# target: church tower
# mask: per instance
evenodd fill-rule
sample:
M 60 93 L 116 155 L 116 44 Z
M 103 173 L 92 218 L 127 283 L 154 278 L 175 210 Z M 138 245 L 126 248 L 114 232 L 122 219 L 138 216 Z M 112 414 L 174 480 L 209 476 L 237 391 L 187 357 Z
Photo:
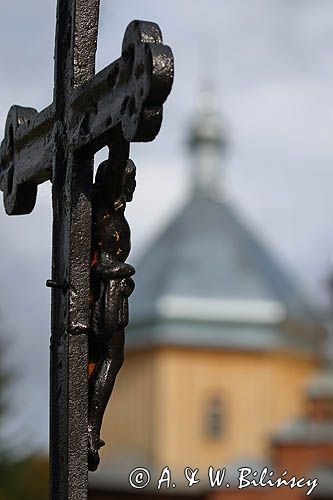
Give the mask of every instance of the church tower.
M 222 129 L 215 98 L 211 92 L 206 91 L 201 94 L 197 112 L 192 122 L 189 135 L 188 142 L 191 165 L 192 190 L 195 197 L 202 197 L 218 199 L 224 194 L 225 188 L 225 168 L 222 172 L 222 163 L 225 155 L 227 144 L 226 132 Z M 221 176 L 223 183 L 221 186 Z
M 118 377 L 102 431 L 102 437 L 108 444 L 102 451 L 100 478 L 120 485 L 127 483 L 128 473 L 132 468 L 145 465 L 156 471 L 168 464 L 176 476 L 183 475 L 184 466 L 194 466 L 207 470 L 208 465 L 221 466 L 244 459 L 262 460 L 267 453 L 270 435 L 283 423 L 301 414 L 304 381 L 317 370 L 320 360 L 320 346 L 323 332 L 315 315 L 290 277 L 275 261 L 251 229 L 247 227 L 226 194 L 224 166 L 227 140 L 211 95 L 205 93 L 191 127 L 188 143 L 190 149 L 192 189 L 186 205 L 147 251 L 137 266 L 136 289 L 130 304 L 131 324 L 126 333 L 126 361 Z

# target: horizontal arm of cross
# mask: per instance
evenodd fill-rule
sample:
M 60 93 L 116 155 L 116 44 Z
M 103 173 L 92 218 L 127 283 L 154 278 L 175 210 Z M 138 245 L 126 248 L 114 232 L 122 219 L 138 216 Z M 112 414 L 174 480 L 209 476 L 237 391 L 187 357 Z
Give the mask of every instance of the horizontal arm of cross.
M 120 132 L 126 141 L 151 141 L 158 133 L 162 119 L 162 106 L 171 89 L 173 78 L 173 58 L 171 49 L 163 44 L 161 32 L 155 23 L 140 21 L 133 21 L 126 30 L 122 48 L 122 56 L 83 85 L 71 90 L 66 111 L 66 135 L 63 146 L 65 150 L 77 151 L 82 149 L 94 153 L 103 147 L 112 143 L 114 136 Z M 35 205 L 38 184 L 52 178 L 52 168 L 54 152 L 54 137 L 59 121 L 53 104 L 38 114 L 33 108 L 12 107 L 7 118 L 5 137 L 1 145 L 0 156 L 0 188 L 4 193 L 4 201 L 6 212 L 11 215 L 30 213 Z
M 122 57 L 107 67 L 85 84 L 74 91 L 72 95 L 71 106 L 75 115 L 81 117 L 80 129 L 74 131 L 72 142 L 74 149 L 89 148 L 93 153 L 112 142 L 112 136 L 115 130 L 120 127 L 124 139 L 130 142 L 152 141 L 158 133 L 162 122 L 162 106 L 170 92 L 173 80 L 173 56 L 170 48 L 164 45 L 157 25 L 140 21 L 130 24 L 125 35 Z M 147 32 L 155 28 L 154 37 L 148 37 Z
M 52 105 L 39 113 L 35 109 L 13 106 L 8 113 L 5 130 L 5 137 L 1 145 L 0 154 L 0 188 L 4 193 L 4 201 L 7 214 L 17 214 L 28 213 L 34 208 L 37 192 L 37 185 L 51 178 L 53 151 L 51 136 L 55 120 L 55 113 Z

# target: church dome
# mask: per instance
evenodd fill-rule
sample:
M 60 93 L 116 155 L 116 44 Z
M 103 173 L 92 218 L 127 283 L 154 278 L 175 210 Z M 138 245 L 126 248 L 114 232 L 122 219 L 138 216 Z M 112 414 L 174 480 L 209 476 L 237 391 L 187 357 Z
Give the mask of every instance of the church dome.
M 288 348 L 315 352 L 319 350 L 323 331 L 316 316 L 298 287 L 244 222 L 230 202 L 222 195 L 219 180 L 222 157 L 226 140 L 219 122 L 216 108 L 207 104 L 208 110 L 201 106 L 191 129 L 190 145 L 194 167 L 194 177 L 192 195 L 181 211 L 150 247 L 137 265 L 136 288 L 130 303 L 130 326 L 127 337 L 127 346 L 172 345 L 200 346 L 262 350 Z

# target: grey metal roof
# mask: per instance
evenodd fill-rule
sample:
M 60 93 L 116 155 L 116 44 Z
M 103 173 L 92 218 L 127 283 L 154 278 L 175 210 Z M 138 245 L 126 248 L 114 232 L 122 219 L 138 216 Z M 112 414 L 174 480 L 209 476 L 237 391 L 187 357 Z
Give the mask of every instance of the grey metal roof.
M 308 384 L 307 391 L 309 397 L 313 399 L 323 397 L 329 398 L 333 398 L 333 371 L 331 366 L 330 369 L 326 369 L 326 371 L 321 372 L 313 376 Z
M 207 328 L 207 323 L 186 321 L 169 321 L 167 322 L 158 322 L 154 324 L 149 323 L 130 328 L 127 336 L 127 340 L 131 347 L 167 346 L 167 345 L 187 347 L 208 348 L 220 347 L 221 348 L 255 350 L 273 350 L 283 346 L 280 333 L 278 329 L 262 326 L 224 325 L 222 328 L 220 323 L 211 323 Z
M 317 319 L 300 290 L 243 222 L 234 209 L 226 202 L 197 196 L 190 199 L 180 213 L 152 245 L 137 265 L 136 289 L 130 301 L 131 328 L 127 337 L 128 345 L 141 343 L 147 343 L 149 336 L 151 342 L 161 342 L 174 333 L 180 343 L 212 342 L 207 326 L 211 325 L 211 335 L 219 345 L 224 342 L 231 343 L 239 337 L 234 331 L 237 324 L 244 333 L 244 327 L 259 325 L 263 328 L 262 345 L 272 342 L 276 344 L 294 343 L 296 347 L 316 348 L 318 338 Z M 277 326 L 291 321 L 306 324 L 309 328 L 307 334 L 287 335 Z M 258 348 L 258 338 L 253 336 L 253 347 Z M 251 327 L 244 338 L 252 338 Z M 205 332 L 198 338 L 198 328 Z M 225 328 L 223 337 L 221 326 Z
M 317 443 L 333 443 L 333 422 L 318 422 L 305 419 L 303 420 L 297 420 L 282 427 L 274 436 L 274 441 L 278 443 L 284 443 L 288 442 L 291 443 L 298 442 L 310 444 Z
M 308 474 L 309 477 L 318 479 L 318 485 L 315 489 L 312 494 L 313 497 L 319 497 L 323 498 L 324 496 L 327 498 L 333 498 L 333 467 L 327 466 L 323 466 L 319 468 L 314 470 Z

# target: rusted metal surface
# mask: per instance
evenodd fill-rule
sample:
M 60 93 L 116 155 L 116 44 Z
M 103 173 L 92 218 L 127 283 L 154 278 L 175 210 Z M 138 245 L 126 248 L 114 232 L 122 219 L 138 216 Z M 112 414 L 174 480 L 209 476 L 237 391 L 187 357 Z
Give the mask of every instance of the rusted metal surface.
M 38 185 L 47 180 L 52 180 L 53 228 L 52 278 L 46 284 L 52 288 L 50 420 L 51 499 L 83 500 L 87 498 L 88 482 L 88 467 L 95 471 L 99 462 L 98 449 L 103 443 L 100 439 L 100 428 L 104 412 L 123 358 L 124 329 L 128 321 L 128 298 L 134 287 L 132 279 L 135 270 L 125 262 L 130 249 L 130 231 L 124 215 L 126 203 L 131 200 L 135 186 L 135 166 L 128 158 L 130 141 L 151 141 L 159 131 L 162 119 L 162 106 L 171 89 L 173 78 L 173 59 L 171 49 L 164 45 L 159 27 L 153 23 L 134 20 L 126 29 L 120 58 L 95 75 L 95 58 L 98 28 L 99 0 L 57 0 L 54 95 L 53 104 L 39 113 L 35 109 L 13 106 L 9 111 L 0 154 L 0 187 L 3 192 L 5 210 L 10 215 L 31 213 L 35 205 Z M 109 146 L 109 159 L 100 166 L 93 185 L 93 155 L 104 146 Z

